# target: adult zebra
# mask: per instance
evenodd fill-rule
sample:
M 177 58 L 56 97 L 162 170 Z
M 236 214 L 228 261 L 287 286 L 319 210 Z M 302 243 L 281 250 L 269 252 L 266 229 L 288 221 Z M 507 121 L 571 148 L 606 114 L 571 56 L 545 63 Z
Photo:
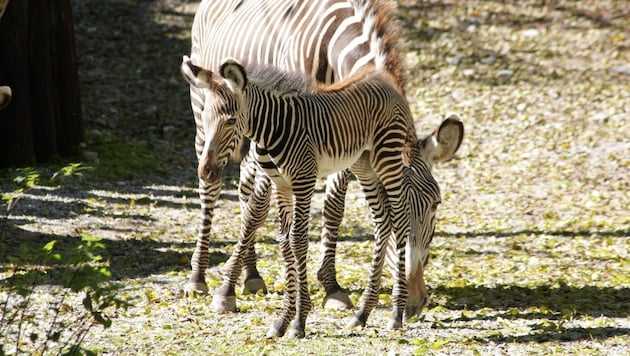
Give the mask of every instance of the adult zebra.
M 192 56 L 200 66 L 216 71 L 224 57 L 233 57 L 245 64 L 269 64 L 286 70 L 306 73 L 319 82 L 330 83 L 349 76 L 366 65 L 374 65 L 386 69 L 394 78 L 399 90 L 405 87 L 400 55 L 397 50 L 397 26 L 391 15 L 392 4 L 384 1 L 302 1 L 288 0 L 268 1 L 218 1 L 206 0 L 201 3 L 196 13 L 192 31 Z M 229 152 L 223 149 L 227 142 L 207 141 L 206 137 L 222 137 L 204 126 L 202 116 L 206 99 L 202 90 L 191 85 L 191 102 L 197 128 L 195 143 L 199 163 L 201 210 L 201 227 L 192 260 L 192 275 L 186 287 L 187 291 L 208 292 L 203 273 L 209 264 L 208 245 L 214 206 L 221 189 L 220 172 L 229 159 L 227 154 L 216 156 L 208 152 Z M 347 306 L 352 305 L 336 280 L 334 258 L 337 232 L 343 213 L 348 174 L 342 171 L 329 179 L 325 203 L 322 241 L 324 252 L 318 275 L 326 290 L 326 301 L 338 301 Z M 269 203 L 269 178 L 257 171 L 255 160 L 245 159 L 249 164 L 241 173 L 240 197 L 244 214 L 244 225 L 241 234 L 251 234 L 265 219 Z M 418 244 L 410 249 L 407 265 L 407 282 L 410 292 L 408 317 L 420 311 L 426 300 L 426 290 L 422 274 L 428 255 L 428 243 L 432 236 L 434 221 L 434 209 L 427 207 L 431 214 L 414 227 L 419 234 Z M 215 307 L 221 311 L 235 310 L 234 284 L 240 273 L 240 266 L 244 266 L 246 283 L 261 285 L 261 280 L 255 268 L 255 254 L 251 243 L 240 260 L 232 259 L 226 263 L 224 284 L 215 293 Z M 451 158 L 461 142 L 461 130 L 460 137 L 450 141 L 449 154 L 436 156 L 433 162 Z M 421 182 L 417 187 L 437 187 L 430 174 L 431 164 L 416 168 L 426 172 L 427 182 Z M 375 201 L 381 192 L 376 189 L 368 193 L 369 201 Z

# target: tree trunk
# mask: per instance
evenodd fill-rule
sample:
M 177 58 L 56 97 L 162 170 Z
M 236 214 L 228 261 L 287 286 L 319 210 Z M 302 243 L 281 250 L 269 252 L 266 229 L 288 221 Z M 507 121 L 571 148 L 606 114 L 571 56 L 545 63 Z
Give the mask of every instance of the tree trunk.
M 84 138 L 81 111 L 72 17 L 70 0 L 11 0 L 8 5 L 5 13 L 0 22 L 0 85 L 7 85 L 11 87 L 13 96 L 11 102 L 6 109 L 0 111 L 0 167 L 41 163 L 61 155 L 76 153 Z

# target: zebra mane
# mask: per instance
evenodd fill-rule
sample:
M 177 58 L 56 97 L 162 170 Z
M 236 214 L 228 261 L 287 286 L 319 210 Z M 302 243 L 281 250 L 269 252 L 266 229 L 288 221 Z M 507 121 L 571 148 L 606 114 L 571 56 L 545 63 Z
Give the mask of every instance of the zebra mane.
M 401 37 L 401 25 L 395 14 L 396 5 L 393 1 L 385 0 L 350 0 L 357 14 L 361 15 L 364 25 L 364 33 L 371 33 L 370 44 L 371 50 L 376 52 L 375 64 L 377 68 L 384 69 L 391 74 L 401 90 L 404 90 L 406 84 L 404 62 L 400 49 Z
M 248 81 L 263 89 L 272 91 L 281 94 L 296 94 L 298 95 L 341 91 L 359 82 L 369 80 L 376 78 L 381 81 L 386 82 L 404 99 L 405 97 L 403 90 L 397 86 L 396 78 L 385 70 L 371 65 L 365 66 L 355 73 L 348 77 L 340 80 L 331 84 L 324 84 L 316 82 L 309 76 L 301 72 L 292 72 L 283 70 L 273 66 L 261 65 L 248 65 L 246 69 Z
M 306 94 L 314 92 L 316 88 L 315 84 L 308 75 L 298 72 L 294 72 L 283 70 L 273 66 L 261 65 L 248 65 L 246 68 L 248 80 L 260 87 L 282 94 Z

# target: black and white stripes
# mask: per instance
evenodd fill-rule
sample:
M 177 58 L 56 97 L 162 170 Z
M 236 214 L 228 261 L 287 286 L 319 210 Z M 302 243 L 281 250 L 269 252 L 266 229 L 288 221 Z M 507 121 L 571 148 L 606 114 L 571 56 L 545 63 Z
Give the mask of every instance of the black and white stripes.
M 368 67 L 383 69 L 393 78 L 394 87 L 400 92 L 404 87 L 403 69 L 397 47 L 397 25 L 391 12 L 393 5 L 389 1 L 373 0 L 330 1 L 204 0 L 199 6 L 193 27 L 191 56 L 193 63 L 217 71 L 225 58 L 230 57 L 251 65 L 262 64 L 271 65 L 284 70 L 275 81 L 279 86 L 273 90 L 281 90 L 283 83 L 291 82 L 289 71 L 303 72 L 320 83 L 331 83 L 350 76 Z M 243 226 L 233 256 L 224 266 L 225 279 L 222 286 L 215 291 L 214 308 L 219 311 L 236 310 L 234 288 L 242 267 L 245 271 L 245 287 L 251 290 L 265 287 L 256 269 L 253 234 L 266 218 L 269 204 L 269 178 L 257 168 L 275 167 L 268 154 L 282 153 L 282 144 L 297 133 L 295 124 L 276 134 L 267 150 L 252 145 L 250 152 L 251 156 L 243 162 L 239 195 L 243 209 Z M 225 137 L 222 127 L 209 127 L 206 120 L 222 115 L 212 109 L 215 98 L 191 85 L 191 100 L 197 131 L 195 144 L 199 161 L 199 183 L 202 206 L 198 240 L 192 260 L 193 273 L 186 287 L 187 291 L 208 292 L 203 275 L 209 263 L 208 249 L 213 210 L 221 189 L 220 172 L 236 142 Z M 402 190 L 423 204 L 411 204 L 412 243 L 407 251 L 406 268 L 407 274 L 406 283 L 410 291 L 407 316 L 420 311 L 427 298 L 421 267 L 418 274 L 417 261 L 426 262 L 428 244 L 432 237 L 434 219 L 425 219 L 426 214 L 439 198 L 439 190 L 430 173 L 431 164 L 416 164 L 418 158 L 410 160 L 414 172 L 404 174 L 404 179 L 410 182 L 409 189 Z M 352 304 L 337 282 L 335 270 L 335 252 L 337 232 L 343 213 L 348 174 L 341 172 L 329 177 L 322 233 L 323 258 L 317 275 L 327 291 L 325 302 L 336 299 L 349 308 Z M 350 136 L 356 133 L 341 120 L 336 129 L 318 130 L 312 140 L 318 143 L 323 164 L 317 169 L 319 176 L 334 171 L 353 158 L 346 152 L 357 149 L 356 145 L 329 140 L 333 135 Z M 391 230 L 376 231 L 377 244 L 369 281 L 359 314 L 366 316 L 375 305 L 386 245 L 379 244 L 379 240 L 387 242 Z M 389 221 L 389 217 L 380 216 L 388 204 L 381 187 L 377 186 L 365 194 L 376 221 Z M 391 241 L 388 255 L 396 272 L 405 271 L 397 265 L 397 241 Z M 296 156 L 286 155 L 278 161 L 283 164 L 296 165 Z M 395 148 L 378 158 L 385 162 L 398 154 Z M 302 84 L 290 83 L 296 92 L 303 92 L 307 79 Z M 254 130 L 262 135 L 268 134 L 274 126 Z M 364 103 L 356 103 L 349 111 L 366 108 Z M 336 152 L 345 152 L 334 160 L 328 158 Z M 279 112 L 293 109 L 279 107 Z M 215 153 L 210 160 L 207 152 Z M 302 145 L 305 141 L 294 140 Z
M 375 216 L 384 231 L 394 231 L 398 255 L 391 327 L 400 328 L 407 300 L 405 265 L 405 245 L 409 235 L 409 203 L 403 194 L 403 150 L 416 144 L 415 135 L 408 130 L 412 125 L 412 118 L 406 101 L 389 76 L 376 69 L 346 79 L 347 84 L 328 90 L 299 91 L 301 90 L 278 91 L 274 85 L 277 69 L 269 67 L 256 78 L 248 78 L 245 70 L 238 62 L 228 61 L 220 67 L 220 76 L 198 67 L 185 57 L 181 71 L 190 84 L 202 87 L 207 96 L 214 97 L 210 110 L 219 115 L 204 118 L 203 126 L 226 136 L 218 139 L 234 142 L 245 135 L 266 151 L 274 167 L 264 168 L 277 188 L 281 222 L 281 243 L 285 264 L 287 290 L 281 318 L 271 326 L 267 337 L 282 336 L 295 316 L 290 335 L 303 337 L 306 318 L 311 308 L 306 276 L 307 230 L 311 202 L 317 178 L 331 173 L 330 169 L 342 170 L 351 167 L 366 192 L 380 186 L 385 194 L 378 199 L 389 202 Z M 369 304 L 363 306 L 356 318 L 356 323 L 364 324 L 370 312 L 375 307 L 374 292 L 370 291 Z M 381 235 L 377 240 L 378 250 L 375 267 L 380 275 L 387 235 Z M 202 156 L 209 160 L 223 152 L 204 152 Z M 292 222 L 287 230 L 287 221 Z M 337 151 L 328 148 L 339 147 Z

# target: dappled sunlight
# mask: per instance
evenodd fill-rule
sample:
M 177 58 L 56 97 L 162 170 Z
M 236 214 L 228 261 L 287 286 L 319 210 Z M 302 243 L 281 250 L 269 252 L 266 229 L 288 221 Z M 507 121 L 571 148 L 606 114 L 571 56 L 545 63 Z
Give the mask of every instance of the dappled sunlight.
M 0 172 L 0 189 L 3 197 L 0 215 L 0 290 L 37 273 L 34 313 L 49 318 L 45 305 L 61 288 L 63 271 L 70 266 L 26 258 L 54 239 L 63 252 L 84 236 L 103 238 L 102 259 L 110 264 L 111 278 L 123 285 L 121 295 L 134 304 L 129 310 L 114 312 L 112 328 L 93 330 L 84 344 L 100 353 L 133 354 L 221 353 L 228 354 L 358 354 L 626 354 L 630 343 L 630 253 L 630 33 L 630 13 L 615 1 L 520 1 L 518 6 L 506 1 L 396 1 L 403 26 L 403 53 L 408 72 L 406 92 L 419 134 L 426 135 L 450 112 L 459 113 L 466 128 L 463 143 L 453 160 L 434 165 L 433 172 L 443 195 L 425 276 L 430 298 L 422 316 L 399 331 L 385 331 L 391 307 L 392 274 L 386 266 L 378 306 L 363 329 L 345 329 L 355 310 L 323 310 L 321 305 L 326 292 L 316 277 L 321 251 L 320 240 L 325 181 L 318 181 L 309 224 L 308 281 L 314 308 L 309 317 L 306 340 L 262 340 L 265 332 L 281 305 L 286 287 L 278 239 L 278 209 L 273 200 L 268 219 L 256 234 L 257 265 L 270 293 L 245 296 L 237 286 L 237 313 L 219 314 L 211 312 L 212 296 L 185 297 L 183 287 L 190 273 L 190 259 L 196 242 L 199 215 L 193 121 L 187 86 L 178 70 L 182 55 L 190 52 L 190 27 L 197 1 L 87 1 L 75 2 L 77 45 L 87 137 L 81 168 L 66 177 L 53 177 L 70 163 L 24 170 L 13 169 Z M 354 179 L 349 186 L 335 261 L 339 282 L 357 306 L 368 279 L 374 232 L 362 191 Z M 221 283 L 223 268 L 239 235 L 238 164 L 232 162 L 224 172 L 224 184 L 213 220 L 209 268 L 205 275 L 211 294 Z M 41 179 L 31 187 L 23 183 L 28 171 Z M 68 301 L 79 309 L 81 300 Z

